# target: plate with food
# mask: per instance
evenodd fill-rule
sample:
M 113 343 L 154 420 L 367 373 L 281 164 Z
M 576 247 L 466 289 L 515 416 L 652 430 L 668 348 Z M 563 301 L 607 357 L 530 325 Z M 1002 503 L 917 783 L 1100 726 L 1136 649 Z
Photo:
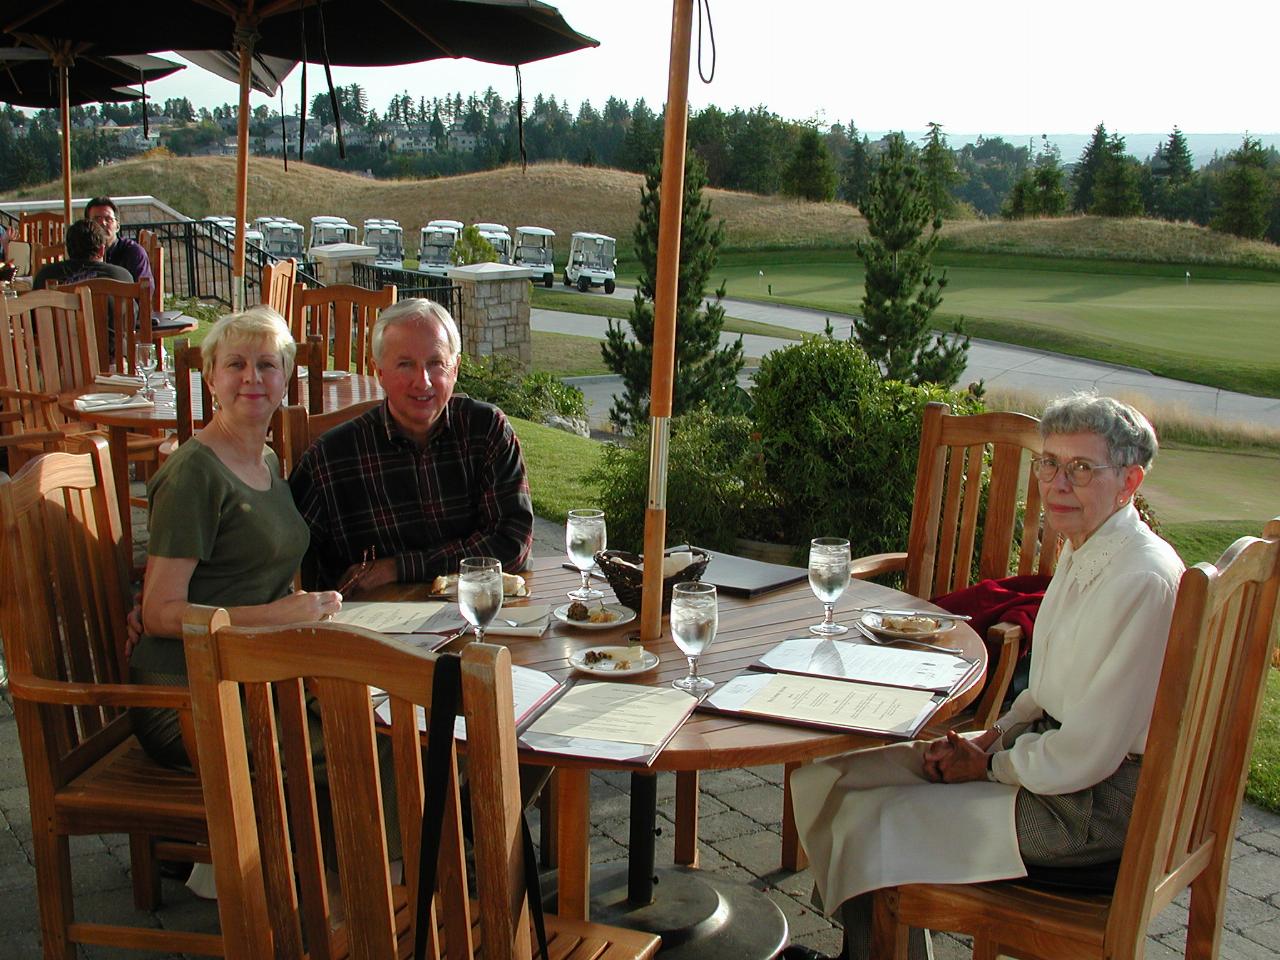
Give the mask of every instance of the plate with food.
M 433 598 L 440 598 L 457 599 L 458 574 L 449 574 L 436 577 L 432 585 L 430 593 Z M 504 572 L 502 576 L 504 598 L 510 599 L 527 597 L 530 593 L 524 578 L 520 575 Z
M 637 615 L 631 608 L 618 604 L 586 604 L 579 601 L 575 601 L 556 608 L 552 613 L 556 618 L 565 624 L 586 629 L 608 629 L 631 622 Z
M 590 648 L 576 653 L 568 658 L 571 665 L 576 669 L 586 673 L 605 676 L 622 676 L 636 674 L 648 671 L 656 667 L 659 661 L 657 655 L 638 645 L 636 646 L 606 646 Z
M 934 636 L 950 630 L 955 626 L 955 620 L 932 617 L 925 613 L 917 615 L 893 615 L 865 612 L 861 619 L 863 625 L 876 632 L 886 636 L 902 639 L 916 639 Z

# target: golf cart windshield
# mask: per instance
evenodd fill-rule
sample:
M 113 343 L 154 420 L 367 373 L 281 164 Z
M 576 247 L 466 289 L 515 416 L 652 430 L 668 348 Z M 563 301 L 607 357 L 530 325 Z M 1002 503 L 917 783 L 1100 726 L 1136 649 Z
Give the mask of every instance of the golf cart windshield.
M 603 270 L 612 269 L 614 257 L 615 242 L 611 240 L 603 240 L 597 241 L 589 240 L 582 244 L 581 255 L 582 266 L 595 270 Z
M 542 243 L 534 242 L 545 238 L 527 238 L 516 250 L 516 260 L 525 264 L 536 265 L 545 265 L 552 263 L 552 251 Z

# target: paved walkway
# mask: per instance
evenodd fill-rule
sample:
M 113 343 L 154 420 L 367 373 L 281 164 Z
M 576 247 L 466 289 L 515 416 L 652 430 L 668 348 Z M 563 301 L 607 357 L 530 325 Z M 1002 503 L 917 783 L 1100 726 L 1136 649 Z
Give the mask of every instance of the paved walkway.
M 713 772 L 702 776 L 699 831 L 701 867 L 749 884 L 768 895 L 785 913 L 794 940 L 832 954 L 839 950 L 840 929 L 811 909 L 809 899 L 812 884 L 808 874 L 778 871 L 782 794 L 780 766 Z M 41 956 L 31 839 L 30 810 L 13 710 L 0 660 L 0 956 L 8 960 L 37 960 Z M 1225 960 L 1280 959 L 1280 816 L 1247 805 L 1239 824 L 1233 856 L 1222 956 Z M 78 919 L 210 931 L 217 929 L 216 905 L 195 899 L 180 883 L 164 880 L 164 908 L 151 914 L 132 910 L 127 839 L 112 835 L 75 838 L 71 846 Z M 625 859 L 628 834 L 628 775 L 611 773 L 591 777 L 592 858 L 597 864 Z M 1188 903 L 1184 895 L 1156 921 L 1146 944 L 1148 960 L 1182 957 Z M 671 863 L 674 832 L 674 775 L 658 775 L 659 819 L 658 864 Z M 561 526 L 539 520 L 534 536 L 537 555 L 559 555 L 564 550 Z M 934 936 L 937 960 L 968 958 L 968 947 L 956 937 Z M 82 947 L 83 957 L 155 956 Z
M 1259 397 L 1153 375 L 1148 371 L 984 340 L 972 340 L 962 384 L 983 379 L 988 389 L 1011 389 L 1051 397 L 1079 389 L 1095 389 L 1141 402 L 1143 398 L 1218 420 L 1257 424 L 1280 429 L 1280 399 Z M 726 299 L 726 312 L 733 317 L 775 324 L 809 334 L 821 334 L 829 319 L 835 336 L 845 340 L 851 335 L 850 318 L 818 311 L 751 301 Z M 603 338 L 609 322 L 604 318 L 534 308 L 530 314 L 533 330 Z M 620 379 L 615 377 L 570 378 L 587 394 L 593 423 L 603 422 Z M 742 337 L 746 357 L 758 358 L 794 342 L 786 339 L 748 334 Z M 630 300 L 632 292 L 619 289 L 612 298 Z M 721 343 L 733 343 L 737 334 L 721 334 Z M 749 386 L 749 371 L 745 371 L 739 382 Z

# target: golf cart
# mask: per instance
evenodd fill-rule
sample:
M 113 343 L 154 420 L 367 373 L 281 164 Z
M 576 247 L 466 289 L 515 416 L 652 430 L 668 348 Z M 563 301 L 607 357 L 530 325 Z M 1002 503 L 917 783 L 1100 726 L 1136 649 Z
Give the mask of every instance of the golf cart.
M 258 217 L 254 222 L 254 228 L 262 233 L 266 252 L 280 259 L 291 258 L 301 258 L 303 254 L 304 229 L 301 225 L 284 217 Z
M 569 260 L 563 275 L 563 281 L 566 286 L 576 285 L 580 292 L 585 292 L 591 287 L 603 286 L 607 295 L 615 291 L 616 243 L 613 237 L 587 232 L 576 232 L 572 234 Z
M 532 226 L 518 226 L 516 230 L 513 263 L 535 270 L 535 283 L 540 272 L 542 284 L 547 288 L 552 288 L 554 281 L 554 231 L 547 228 Z
M 493 246 L 497 254 L 499 263 L 511 264 L 512 239 L 506 226 L 501 224 L 484 222 L 474 224 L 481 236 Z
M 393 219 L 372 218 L 364 220 L 364 232 L 362 241 L 364 245 L 376 248 L 375 265 L 402 270 L 404 257 L 403 232 L 398 222 Z
M 452 263 L 452 252 L 462 225 L 459 221 L 434 220 L 420 230 L 419 272 L 438 277 L 444 277 Z
M 357 239 L 357 232 L 356 227 L 348 222 L 344 217 L 323 215 L 311 217 L 311 231 L 309 248 L 339 243 L 355 243 Z

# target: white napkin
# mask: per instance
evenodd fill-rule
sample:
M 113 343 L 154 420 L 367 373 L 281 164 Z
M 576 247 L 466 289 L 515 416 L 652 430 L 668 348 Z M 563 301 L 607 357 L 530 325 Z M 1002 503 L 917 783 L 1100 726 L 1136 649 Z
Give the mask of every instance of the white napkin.
M 119 401 L 96 400 L 88 401 L 84 398 L 76 398 L 75 403 L 76 408 L 83 411 L 108 409 L 113 410 L 133 408 L 149 408 L 154 406 L 154 402 L 139 396 L 121 394 Z
M 144 384 L 144 378 L 140 376 L 134 376 L 119 374 L 101 374 L 96 376 L 95 383 L 103 385 L 133 387 L 142 387 Z

